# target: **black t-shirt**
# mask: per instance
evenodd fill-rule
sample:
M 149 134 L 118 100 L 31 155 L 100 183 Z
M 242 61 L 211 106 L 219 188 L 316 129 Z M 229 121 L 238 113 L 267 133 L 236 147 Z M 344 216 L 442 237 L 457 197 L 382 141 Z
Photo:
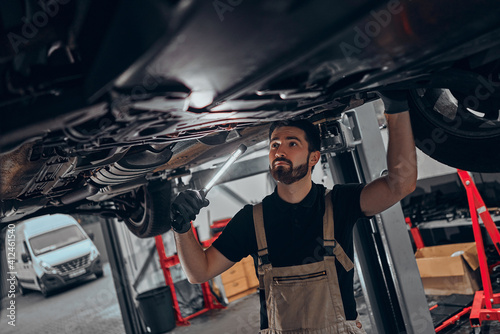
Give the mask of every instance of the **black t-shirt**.
M 280 267 L 298 265 L 316 262 L 323 260 L 323 218 L 325 207 L 324 197 L 325 187 L 314 183 L 311 190 L 301 203 L 293 204 L 284 201 L 278 196 L 277 190 L 263 199 L 264 224 L 268 246 L 269 258 L 273 266 Z M 366 218 L 363 214 L 360 207 L 360 195 L 364 184 L 347 184 L 343 185 L 335 185 L 332 190 L 332 201 L 333 205 L 335 238 L 342 247 L 351 260 L 353 260 L 353 226 L 359 218 Z M 252 205 L 247 205 L 233 217 L 217 240 L 212 245 L 231 261 L 236 262 L 251 254 L 256 262 L 257 252 L 257 244 L 253 220 Z M 340 263 L 336 261 L 340 290 L 347 320 L 355 320 L 357 316 L 353 287 L 353 270 L 346 272 Z M 261 298 L 261 308 L 265 309 L 264 299 Z M 266 312 L 261 311 L 261 316 L 266 316 Z M 266 319 L 260 322 L 267 323 Z

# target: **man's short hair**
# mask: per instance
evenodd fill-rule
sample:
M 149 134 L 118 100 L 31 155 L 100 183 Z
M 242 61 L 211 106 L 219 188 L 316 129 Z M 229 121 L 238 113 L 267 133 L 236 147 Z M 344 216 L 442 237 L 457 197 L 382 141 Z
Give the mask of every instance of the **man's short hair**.
M 309 152 L 320 151 L 321 145 L 321 141 L 319 131 L 314 124 L 307 120 L 286 120 L 282 121 L 276 121 L 271 124 L 269 131 L 269 140 L 271 140 L 271 136 L 274 130 L 281 127 L 297 127 L 305 132 L 305 137 L 308 143 Z

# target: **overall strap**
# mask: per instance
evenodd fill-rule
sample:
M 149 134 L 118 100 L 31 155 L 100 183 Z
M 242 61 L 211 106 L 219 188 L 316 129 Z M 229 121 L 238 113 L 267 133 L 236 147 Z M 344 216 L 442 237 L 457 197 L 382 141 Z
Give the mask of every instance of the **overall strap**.
M 267 296 L 269 291 L 266 291 L 266 272 L 269 272 L 272 268 L 271 262 L 270 262 L 268 254 L 267 242 L 266 237 L 264 225 L 263 210 L 263 206 L 261 202 L 253 206 L 253 216 L 255 233 L 257 242 L 258 252 L 258 265 L 257 270 L 259 282 L 259 288 L 265 295 L 260 296 Z
M 258 251 L 258 264 L 259 266 L 263 265 L 270 264 L 268 254 L 268 250 L 266 236 L 264 227 L 263 210 L 263 206 L 261 202 L 253 206 L 253 213 L 254 227 L 256 236 Z
M 323 219 L 323 245 L 326 252 L 325 256 L 335 256 L 336 258 L 342 265 L 346 271 L 350 271 L 354 266 L 352 262 L 343 249 L 339 243 L 335 239 L 334 234 L 334 230 L 333 207 L 331 197 L 331 192 L 329 191 L 325 196 L 325 213 Z

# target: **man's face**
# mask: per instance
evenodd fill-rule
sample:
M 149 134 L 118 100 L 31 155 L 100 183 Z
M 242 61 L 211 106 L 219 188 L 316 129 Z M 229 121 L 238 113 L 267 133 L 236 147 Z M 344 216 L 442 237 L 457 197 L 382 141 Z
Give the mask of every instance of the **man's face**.
M 270 165 L 270 171 L 274 179 L 285 184 L 291 184 L 305 177 L 308 173 L 310 168 L 309 163 L 310 154 L 304 131 L 295 127 L 280 127 L 273 131 L 271 136 L 269 157 Z

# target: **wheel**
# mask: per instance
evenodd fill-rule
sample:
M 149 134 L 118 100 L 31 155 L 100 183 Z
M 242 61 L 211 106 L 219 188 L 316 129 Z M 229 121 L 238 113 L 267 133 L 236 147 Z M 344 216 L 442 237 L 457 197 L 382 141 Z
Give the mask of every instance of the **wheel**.
M 466 72 L 453 72 L 453 80 L 457 82 L 452 88 L 438 88 L 416 89 L 410 91 L 409 101 L 412 124 L 416 145 L 425 153 L 435 159 L 447 165 L 469 171 L 480 172 L 500 172 L 500 92 L 499 83 L 491 83 L 483 76 Z M 493 75 L 499 71 L 496 66 Z
M 46 286 L 39 278 L 38 280 L 37 278 L 40 289 L 41 292 L 45 299 L 51 295 L 51 291 Z
M 21 295 L 23 296 L 27 294 L 28 292 L 22 285 L 16 277 L 17 287 L 17 288 L 20 294 Z
M 104 274 L 103 270 L 99 270 L 101 271 L 95 272 L 95 273 L 96 278 L 98 279 L 103 277 L 104 275 Z
M 162 234 L 168 231 L 171 227 L 169 218 L 170 210 L 171 188 L 170 182 L 156 182 L 147 186 L 143 186 L 132 195 L 132 197 L 127 199 L 127 202 L 133 203 L 133 207 L 124 207 L 129 214 L 123 218 L 124 222 L 130 231 L 135 235 L 141 238 L 147 238 Z

